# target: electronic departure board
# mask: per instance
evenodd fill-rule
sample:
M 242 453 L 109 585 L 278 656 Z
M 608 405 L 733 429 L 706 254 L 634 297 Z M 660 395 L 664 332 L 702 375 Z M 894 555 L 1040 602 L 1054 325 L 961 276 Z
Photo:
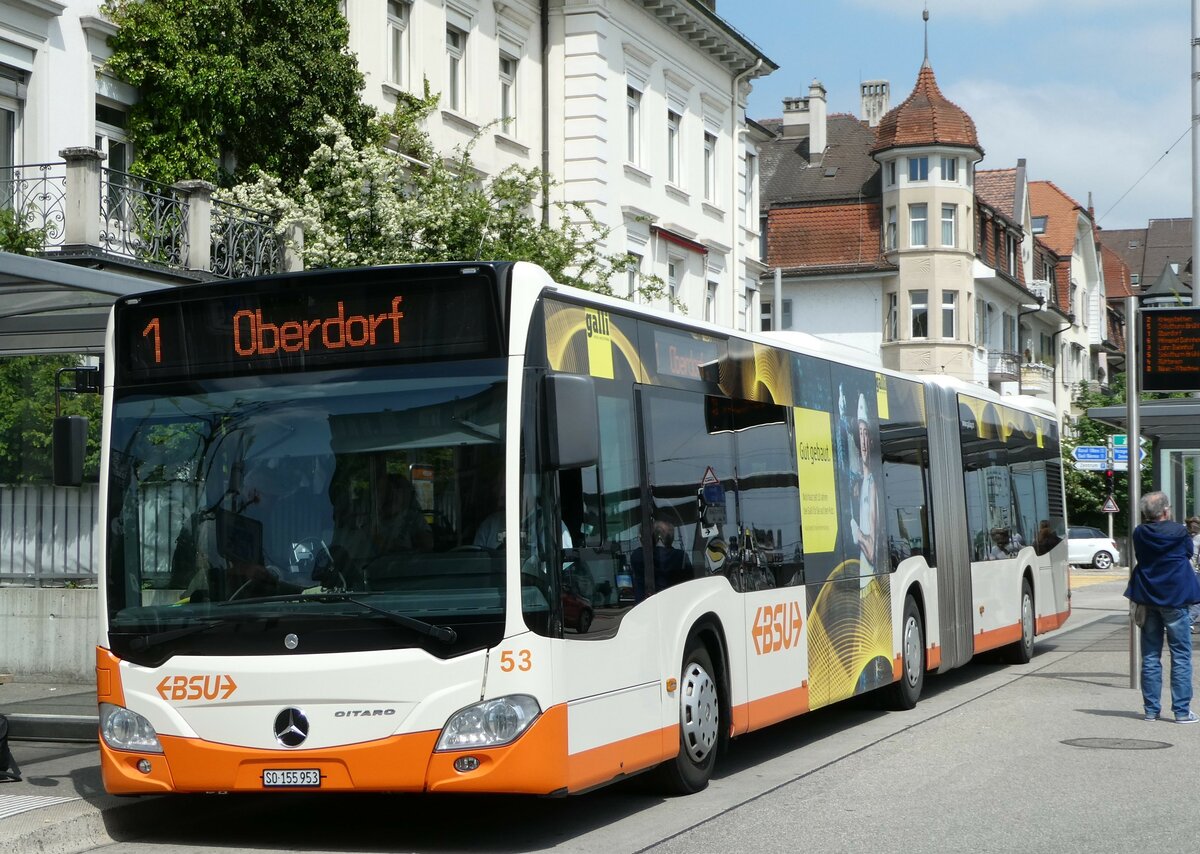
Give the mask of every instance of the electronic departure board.
M 1155 392 L 1200 391 L 1200 308 L 1174 308 L 1170 309 L 1143 309 L 1139 312 L 1141 332 L 1141 390 Z
M 299 275 L 165 290 L 119 301 L 115 308 L 118 385 L 196 378 L 314 370 L 403 361 L 502 355 L 495 267 L 448 265 L 319 271 Z

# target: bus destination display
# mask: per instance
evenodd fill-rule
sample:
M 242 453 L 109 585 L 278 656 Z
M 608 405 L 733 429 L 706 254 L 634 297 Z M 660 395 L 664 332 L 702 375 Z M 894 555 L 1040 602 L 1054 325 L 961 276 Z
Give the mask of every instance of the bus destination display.
M 1142 333 L 1141 390 L 1155 392 L 1200 391 L 1200 308 L 1181 309 L 1145 309 L 1140 312 Z
M 485 276 L 456 277 L 436 280 L 359 282 L 348 280 L 344 288 L 307 290 L 298 282 L 274 290 L 234 293 L 214 287 L 210 297 L 194 293 L 173 300 L 171 293 L 156 294 L 119 306 L 117 318 L 118 352 L 125 354 L 119 382 L 148 382 L 209 376 L 319 369 L 430 357 L 445 358 L 485 356 L 499 351 L 491 283 Z

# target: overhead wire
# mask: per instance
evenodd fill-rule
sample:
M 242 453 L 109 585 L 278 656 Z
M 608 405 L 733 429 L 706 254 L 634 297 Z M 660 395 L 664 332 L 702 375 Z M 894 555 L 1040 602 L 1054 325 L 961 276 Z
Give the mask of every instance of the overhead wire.
M 1127 191 L 1118 198 L 1108 210 L 1097 219 L 1098 223 L 1102 220 L 1118 206 L 1123 199 L 1131 193 L 1141 182 L 1178 144 L 1191 130 L 1191 124 L 1184 131 L 1134 183 Z

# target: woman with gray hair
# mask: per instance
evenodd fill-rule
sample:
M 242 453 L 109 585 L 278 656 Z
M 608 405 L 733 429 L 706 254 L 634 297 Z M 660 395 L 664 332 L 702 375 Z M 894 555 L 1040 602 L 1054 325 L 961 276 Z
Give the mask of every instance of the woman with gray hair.
M 1141 680 L 1145 720 L 1157 721 L 1160 709 L 1162 684 L 1162 646 L 1165 637 L 1171 656 L 1171 699 L 1175 723 L 1194 723 L 1200 720 L 1190 707 L 1192 698 L 1192 646 L 1190 632 L 1189 605 L 1200 602 L 1200 582 L 1192 568 L 1193 541 L 1186 528 L 1171 518 L 1169 498 L 1162 491 L 1152 491 L 1142 497 L 1139 506 L 1142 522 L 1132 534 L 1137 563 L 1124 595 L 1137 605 L 1135 619 L 1141 627 Z

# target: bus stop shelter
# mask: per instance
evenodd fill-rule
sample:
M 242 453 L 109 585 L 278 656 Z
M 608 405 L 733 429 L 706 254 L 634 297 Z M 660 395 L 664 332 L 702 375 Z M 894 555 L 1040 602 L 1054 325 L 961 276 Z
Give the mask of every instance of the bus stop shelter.
M 1188 515 L 1200 514 L 1200 399 L 1193 398 L 1141 401 L 1138 412 L 1139 426 L 1142 438 L 1150 442 L 1148 454 L 1153 461 L 1153 487 L 1167 493 L 1181 521 Z M 1122 405 L 1090 408 L 1088 417 L 1124 432 L 1127 426 L 1127 408 Z
M 29 355 L 43 353 L 71 353 L 99 355 L 103 352 L 105 330 L 109 311 L 116 298 L 168 286 L 152 279 L 110 272 L 62 262 L 0 251 L 0 356 Z

